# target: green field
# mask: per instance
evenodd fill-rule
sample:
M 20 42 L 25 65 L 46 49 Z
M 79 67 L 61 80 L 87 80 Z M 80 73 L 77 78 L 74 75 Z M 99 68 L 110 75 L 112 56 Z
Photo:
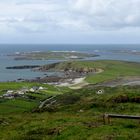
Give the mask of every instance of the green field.
M 16 90 L 24 88 L 30 88 L 34 86 L 41 86 L 47 89 L 42 90 L 37 93 L 29 92 L 26 96 L 27 98 L 6 99 L 0 99 L 0 140 L 139 140 L 140 136 L 140 125 L 139 120 L 116 119 L 112 119 L 110 124 L 104 124 L 103 119 L 103 113 L 121 114 L 130 115 L 135 115 L 140 116 L 140 86 L 123 86 L 111 87 L 95 86 L 95 83 L 99 83 L 105 81 L 115 79 L 119 77 L 136 76 L 140 76 L 140 63 L 135 63 L 116 61 L 105 61 L 80 61 L 66 62 L 58 64 L 54 69 L 60 70 L 64 69 L 69 66 L 72 68 L 98 68 L 103 70 L 103 72 L 92 75 L 88 75 L 86 79 L 90 84 L 80 89 L 74 90 L 70 89 L 67 87 L 57 87 L 50 85 L 38 83 L 30 83 L 26 82 L 16 83 L 17 82 L 0 83 L 0 95 L 4 94 L 8 90 Z M 50 97 L 54 97 L 51 101 L 46 103 L 42 108 L 38 108 L 40 101 L 44 101 Z M 104 92 L 101 95 L 97 94 L 100 89 Z
M 100 61 L 102 62 L 96 61 L 94 64 L 95 67 L 98 67 L 104 70 L 105 71 L 101 73 L 94 76 L 90 75 L 91 76 L 88 76 L 86 80 L 90 83 L 96 83 L 103 82 L 109 80 L 115 79 L 119 77 L 134 76 L 140 76 L 140 63 L 123 62 L 117 61 Z
M 87 75 L 86 81 L 94 84 L 106 81 L 115 79 L 119 77 L 134 76 L 140 76 L 140 63 L 136 63 L 130 62 L 120 61 L 104 60 L 101 60 L 97 61 L 78 61 L 64 62 L 57 65 L 56 65 L 54 69 L 59 70 L 63 70 L 67 68 L 75 69 L 88 68 L 96 68 L 101 69 L 104 71 L 100 73 L 95 75 L 96 74 L 92 74 L 88 76 Z
M 19 139 L 26 140 L 60 140 L 111 140 L 139 140 L 140 134 L 140 125 L 138 120 L 112 119 L 111 124 L 104 124 L 103 122 L 102 115 L 105 113 L 115 113 L 133 115 L 140 115 L 140 104 L 136 102 L 133 102 L 133 98 L 138 98 L 139 96 L 140 86 L 130 87 L 125 87 L 105 88 L 101 87 L 93 88 L 91 86 L 78 90 L 70 91 L 67 93 L 62 95 L 58 95 L 56 98 L 57 102 L 53 105 L 48 108 L 43 108 L 41 113 L 33 113 L 27 112 L 21 113 L 14 113 L 6 115 L 1 115 L 0 118 L 0 139 L 9 140 L 21 140 Z M 97 95 L 96 92 L 100 89 L 104 90 L 104 95 Z M 126 96 L 128 100 L 123 101 Z
M 60 88 L 49 85 L 43 84 L 44 85 L 37 83 L 31 83 L 23 82 L 19 83 L 13 82 L 10 82 L 6 83 L 0 83 L 0 95 L 4 94 L 8 90 L 19 90 L 23 88 L 27 88 L 29 89 L 33 87 L 34 86 L 42 86 L 47 89 L 46 90 L 42 90 L 38 92 L 40 93 L 29 93 L 25 95 L 30 98 L 19 98 L 8 100 L 10 99 L 0 99 L 0 115 L 3 114 L 8 114 L 13 112 L 13 113 L 17 112 L 16 113 L 31 111 L 34 108 L 38 106 L 40 102 L 41 101 L 53 95 L 56 95 L 61 94 L 66 92 L 71 89 L 64 88 Z

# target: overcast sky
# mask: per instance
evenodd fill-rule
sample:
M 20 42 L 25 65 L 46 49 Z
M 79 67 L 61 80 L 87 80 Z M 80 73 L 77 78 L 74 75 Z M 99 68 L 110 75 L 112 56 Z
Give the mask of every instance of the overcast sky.
M 0 43 L 44 43 L 48 44 L 53 43 L 87 43 L 91 44 L 104 43 L 140 43 L 140 0 L 0 0 Z

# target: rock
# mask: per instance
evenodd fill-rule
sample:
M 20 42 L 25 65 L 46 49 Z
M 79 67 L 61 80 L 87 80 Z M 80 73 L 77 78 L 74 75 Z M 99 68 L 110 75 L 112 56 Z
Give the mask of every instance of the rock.
M 47 134 L 50 135 L 60 135 L 61 129 L 59 128 L 51 128 L 53 129 L 49 129 Z
M 16 66 L 10 67 L 6 67 L 6 69 L 30 69 L 40 67 L 39 65 L 25 65 L 21 66 Z
M 82 113 L 85 111 L 81 109 L 80 108 L 79 112 Z

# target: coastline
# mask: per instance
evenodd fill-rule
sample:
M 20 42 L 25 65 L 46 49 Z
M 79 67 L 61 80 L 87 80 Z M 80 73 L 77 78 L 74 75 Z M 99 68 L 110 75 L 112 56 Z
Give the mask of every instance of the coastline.
M 19 69 L 19 71 L 22 71 L 22 69 L 28 69 L 34 72 L 39 72 L 43 74 L 42 78 L 41 76 L 40 76 L 33 78 L 28 79 L 24 78 L 20 78 L 16 80 L 11 81 L 12 82 L 30 82 L 48 84 L 57 86 L 62 87 L 68 87 L 72 89 L 80 89 L 80 88 L 90 84 L 93 84 L 97 86 L 109 86 L 130 85 L 139 85 L 140 83 L 139 74 L 140 74 L 138 69 L 140 65 L 140 63 L 132 62 L 107 60 L 97 61 L 88 61 L 85 60 L 81 61 L 73 61 L 61 62 L 45 65 L 40 66 L 34 65 L 29 65 L 17 66 L 9 67 L 9 69 Z M 52 73 L 52 75 L 48 75 L 48 72 Z M 102 74 L 103 76 L 101 79 Z M 103 75 L 105 74 L 107 74 L 107 75 Z M 93 80 L 92 81 L 92 82 L 89 81 Z M 11 82 L 10 81 L 6 81 L 9 82 Z M 120 71 L 119 73 L 117 72 Z
M 31 52 L 36 53 L 49 51 L 56 52 L 62 52 L 60 53 L 67 52 L 73 52 L 71 53 L 80 52 L 91 53 L 99 55 L 98 57 L 95 57 L 83 59 L 82 60 L 93 60 L 91 61 L 100 60 L 119 60 L 123 61 L 140 62 L 140 59 L 138 55 L 127 54 L 119 53 L 126 49 L 127 46 L 128 50 L 134 50 L 138 52 L 140 51 L 139 46 L 140 45 L 134 45 L 131 47 L 132 45 L 117 45 L 117 50 L 121 50 L 119 52 L 115 51 L 115 52 L 111 50 L 116 50 L 116 45 L 114 49 L 112 49 L 114 45 L 62 45 L 62 47 L 60 48 L 56 47 L 59 45 L 20 45 L 14 45 L 16 46 L 11 45 L 10 49 L 1 50 L 2 45 L 0 48 L 1 51 L 0 52 L 1 53 L 0 58 L 0 62 L 1 66 L 0 75 L 1 78 L 0 81 L 15 81 L 18 79 L 34 79 L 38 77 L 44 77 L 44 74 L 46 74 L 46 72 L 42 73 L 43 72 L 35 72 L 25 69 L 18 70 L 18 69 L 13 70 L 11 69 L 4 69 L 7 67 L 29 65 L 43 65 L 52 63 L 61 62 L 65 60 L 42 60 L 18 60 L 20 61 L 12 60 L 15 58 L 6 55 L 8 54 L 12 54 L 16 53 L 17 55 L 20 53 L 26 53 Z M 4 45 L 4 48 L 6 48 L 6 45 Z M 76 61 L 72 59 L 71 61 Z M 104 49 L 106 46 L 106 50 Z M 80 61 L 82 61 L 81 60 L 77 60 Z

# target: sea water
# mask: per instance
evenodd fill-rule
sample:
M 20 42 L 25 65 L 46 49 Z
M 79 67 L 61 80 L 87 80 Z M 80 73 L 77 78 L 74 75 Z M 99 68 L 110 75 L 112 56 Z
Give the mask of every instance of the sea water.
M 32 79 L 38 77 L 43 77 L 45 73 L 46 74 L 50 75 L 55 73 L 34 72 L 30 70 L 10 70 L 5 68 L 8 67 L 12 66 L 31 65 L 42 65 L 49 64 L 61 61 L 62 60 L 22 60 L 18 61 L 9 56 L 6 55 L 11 54 L 13 54 L 17 52 L 23 52 L 42 51 L 74 51 L 92 53 L 100 55 L 97 57 L 87 58 L 90 60 L 119 60 L 136 62 L 140 62 L 140 55 L 137 55 L 125 53 L 120 53 L 118 52 L 127 50 L 134 51 L 139 51 L 140 53 L 140 45 L 126 45 L 128 44 L 122 45 L 115 45 L 111 44 L 101 45 L 76 45 L 52 45 L 48 45 L 42 44 L 44 45 L 39 44 L 33 45 L 23 45 L 17 44 L 15 45 L 11 44 L 8 45 L 0 45 L 0 81 L 11 81 L 16 80 L 21 78 L 24 79 Z

